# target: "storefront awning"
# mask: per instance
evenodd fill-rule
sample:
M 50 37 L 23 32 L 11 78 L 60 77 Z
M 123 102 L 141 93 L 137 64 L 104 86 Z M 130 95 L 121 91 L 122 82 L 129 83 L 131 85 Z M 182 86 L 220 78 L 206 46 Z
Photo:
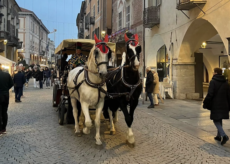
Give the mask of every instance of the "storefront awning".
M 10 65 L 15 63 L 17 63 L 13 61 L 8 59 L 7 58 L 0 55 L 0 63 L 3 64 L 10 64 Z

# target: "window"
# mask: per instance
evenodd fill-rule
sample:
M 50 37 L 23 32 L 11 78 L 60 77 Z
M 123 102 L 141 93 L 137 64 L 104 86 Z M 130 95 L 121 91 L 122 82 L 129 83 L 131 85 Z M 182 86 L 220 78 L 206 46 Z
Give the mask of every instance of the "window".
M 129 5 L 126 9 L 126 27 L 128 27 L 129 29 L 130 25 L 130 7 Z
M 148 0 L 148 6 L 160 6 L 161 4 L 161 0 Z
M 99 12 L 99 0 L 98 1 L 98 14 Z
M 169 75 L 169 70 L 168 55 L 167 50 L 165 45 L 163 46 L 158 50 L 157 55 L 157 70 L 159 78 L 159 81 L 162 82 L 163 80 L 163 78 L 167 77 L 168 73 Z
M 94 30 L 92 33 L 92 39 L 94 39 Z
M 122 27 L 122 12 L 120 12 L 119 15 L 119 20 L 118 25 L 119 25 L 118 29 L 120 30 Z
M 93 7 L 93 15 L 95 18 L 95 4 Z

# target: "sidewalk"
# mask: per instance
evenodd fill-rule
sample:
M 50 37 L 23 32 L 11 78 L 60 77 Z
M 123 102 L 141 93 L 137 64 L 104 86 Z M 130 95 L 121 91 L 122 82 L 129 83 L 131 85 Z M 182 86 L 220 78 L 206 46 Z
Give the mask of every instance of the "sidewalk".
M 155 107 L 154 109 L 148 109 L 149 101 L 144 101 L 144 105 L 142 102 L 142 99 L 139 103 L 139 108 L 145 109 L 148 110 L 148 114 L 169 124 L 185 132 L 203 140 L 207 142 L 216 145 L 220 145 L 213 139 L 215 135 L 216 137 L 217 132 L 216 128 L 214 125 L 212 120 L 210 120 L 210 111 L 202 108 L 202 101 L 188 100 L 166 99 L 163 105 L 159 100 L 160 104 L 161 105 Z M 230 120 L 224 120 L 223 123 L 225 132 L 230 136 Z M 229 151 L 230 153 L 230 140 L 224 147 L 224 149 Z

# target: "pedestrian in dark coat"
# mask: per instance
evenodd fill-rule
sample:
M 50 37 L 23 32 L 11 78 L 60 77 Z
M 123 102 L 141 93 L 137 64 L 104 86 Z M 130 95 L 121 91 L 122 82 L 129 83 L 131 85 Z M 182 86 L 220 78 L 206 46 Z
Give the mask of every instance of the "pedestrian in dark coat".
M 3 72 L 2 70 L 2 66 L 0 63 L 0 135 L 5 134 L 6 132 L 6 128 L 8 120 L 8 116 L 7 112 L 9 104 L 9 91 L 10 89 L 13 85 L 13 81 L 9 73 Z
M 38 85 L 39 81 L 38 77 L 39 75 L 39 71 L 37 67 L 34 67 L 32 74 L 32 75 L 34 79 L 34 88 L 39 88 L 39 83 Z
M 38 79 L 40 87 L 40 89 L 43 89 L 43 79 L 44 75 L 43 70 L 42 68 L 39 72 L 38 70 Z
M 47 66 L 44 71 L 44 83 L 46 80 L 46 88 L 49 88 L 50 87 L 50 83 L 51 73 L 49 69 L 48 68 Z
M 203 103 L 203 107 L 210 110 L 211 113 L 210 118 L 214 123 L 217 128 L 218 132 L 216 137 L 213 139 L 220 141 L 223 146 L 229 139 L 229 138 L 225 133 L 222 126 L 223 126 L 222 119 L 229 119 L 230 103 L 230 88 L 225 78 L 222 74 L 222 69 L 218 68 L 215 68 L 214 71 L 214 75 L 211 81 L 209 86 L 208 93 Z
M 21 100 L 20 100 L 22 95 L 23 85 L 24 85 L 26 81 L 25 76 L 22 72 L 22 70 L 20 66 L 19 69 L 18 73 L 14 75 L 14 82 L 15 98 L 15 102 L 21 102 Z
M 147 94 L 149 98 L 151 103 L 149 107 L 147 108 L 154 108 L 153 98 L 152 95 L 154 88 L 154 81 L 153 83 L 154 79 L 153 74 L 150 68 L 148 67 L 146 70 L 147 74 L 146 83 L 145 89 Z

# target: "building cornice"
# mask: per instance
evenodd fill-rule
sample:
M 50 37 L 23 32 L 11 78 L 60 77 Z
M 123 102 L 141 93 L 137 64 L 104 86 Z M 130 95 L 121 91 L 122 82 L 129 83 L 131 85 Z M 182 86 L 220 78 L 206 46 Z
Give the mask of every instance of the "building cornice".
M 30 15 L 42 26 L 45 31 L 49 34 L 50 32 L 43 23 L 37 16 L 35 16 L 37 15 L 32 12 L 19 12 L 19 17 L 23 15 Z

